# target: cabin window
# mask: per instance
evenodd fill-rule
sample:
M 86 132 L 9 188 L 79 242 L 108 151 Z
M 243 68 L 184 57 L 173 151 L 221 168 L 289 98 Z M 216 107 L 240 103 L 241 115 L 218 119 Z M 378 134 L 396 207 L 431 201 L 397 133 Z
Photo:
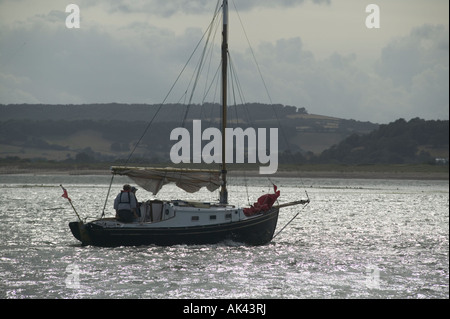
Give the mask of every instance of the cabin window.
M 227 213 L 225 216 L 225 219 L 232 219 L 232 214 L 231 213 Z
M 199 216 L 192 216 L 191 219 L 191 221 L 199 221 Z
M 216 220 L 216 215 L 210 215 L 210 220 Z

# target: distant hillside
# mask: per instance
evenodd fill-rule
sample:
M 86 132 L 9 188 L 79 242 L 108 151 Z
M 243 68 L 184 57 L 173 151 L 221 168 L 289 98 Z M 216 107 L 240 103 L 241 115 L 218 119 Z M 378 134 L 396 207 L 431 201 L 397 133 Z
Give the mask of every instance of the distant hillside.
M 376 130 L 368 134 L 363 135 L 353 134 L 338 144 L 323 152 L 315 161 L 325 163 L 363 164 L 386 163 L 393 164 L 434 162 L 436 158 L 449 158 L 449 121 L 426 121 L 422 119 L 416 118 L 407 122 L 403 118 L 386 125 L 382 125 Z
M 30 104 L 18 104 L 0 105 L 1 115 L 1 121 L 14 120 L 27 120 L 27 119 L 39 121 L 54 120 L 72 120 L 109 121 L 117 120 L 130 122 L 137 121 L 150 121 L 157 114 L 155 119 L 159 122 L 176 122 L 181 123 L 184 117 L 187 119 L 199 119 L 211 121 L 219 121 L 221 114 L 221 108 L 219 104 L 213 103 L 205 103 L 201 105 L 194 104 L 189 106 L 182 104 L 166 104 L 162 105 L 154 104 L 135 104 L 109 103 L 107 104 L 58 105 Z M 246 123 L 270 121 L 276 117 L 285 118 L 299 114 L 307 114 L 305 109 L 292 106 L 284 106 L 280 104 L 273 105 L 257 103 L 247 103 L 246 105 L 228 106 L 228 117 L 229 121 L 236 121 L 236 119 Z
M 156 105 L 138 104 L 111 104 L 71 105 L 0 105 L 0 158 L 17 156 L 21 158 L 63 160 L 87 159 L 100 160 L 126 157 L 145 130 L 148 123 L 155 117 L 150 129 L 143 138 L 136 152 L 138 156 L 156 160 L 168 159 L 170 149 L 174 142 L 169 139 L 170 133 L 173 128 L 181 126 L 184 117 L 188 126 L 192 119 L 201 119 L 203 127 L 220 127 L 220 106 L 216 104 L 192 105 L 188 107 L 181 104 Z M 288 149 L 294 152 L 317 154 L 340 142 L 352 134 L 366 134 L 377 128 L 377 124 L 310 114 L 303 108 L 290 106 L 249 103 L 244 105 L 230 106 L 228 110 L 229 126 L 234 127 L 279 127 L 279 151 Z
M 192 119 L 202 119 L 202 129 L 220 126 L 220 108 L 218 104 L 193 105 L 188 107 L 180 104 L 160 105 L 133 105 L 112 103 L 108 104 L 78 105 L 0 105 L 0 159 L 53 160 L 74 163 L 85 163 L 101 161 L 114 161 L 127 158 L 139 139 L 140 143 L 134 152 L 135 160 L 156 163 L 167 163 L 170 158 L 169 152 L 175 141 L 170 141 L 170 134 L 173 129 L 182 125 L 184 119 L 186 128 L 191 130 Z M 283 164 L 294 163 L 372 164 L 431 163 L 437 158 L 449 158 L 449 121 L 428 121 L 416 118 L 408 122 L 402 119 L 386 125 L 343 119 L 308 113 L 305 109 L 290 106 L 251 103 L 228 107 L 229 127 L 279 128 L 279 162 Z M 151 128 L 146 127 L 154 117 Z

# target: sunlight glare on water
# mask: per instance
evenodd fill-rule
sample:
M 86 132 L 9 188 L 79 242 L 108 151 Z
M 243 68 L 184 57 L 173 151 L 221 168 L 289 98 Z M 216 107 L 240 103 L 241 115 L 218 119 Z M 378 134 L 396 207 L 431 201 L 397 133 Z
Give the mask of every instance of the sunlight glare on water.
M 1 175 L 0 180 L 0 231 L 1 237 L 0 298 L 288 298 L 449 298 L 448 258 L 449 244 L 449 181 L 428 181 L 307 179 L 300 181 L 294 178 L 271 179 L 281 190 L 280 203 L 306 198 L 305 189 L 312 202 L 303 209 L 300 205 L 281 209 L 276 233 L 300 210 L 299 216 L 269 244 L 253 248 L 232 241 L 213 245 L 160 247 L 154 246 L 103 248 L 80 245 L 70 232 L 68 223 L 77 219 L 67 200 L 61 197 L 60 183 L 67 189 L 79 214 L 84 217 L 98 218 L 102 212 L 110 180 L 110 176 L 61 176 Z M 230 202 L 247 205 L 273 188 L 263 177 L 230 180 Z M 106 216 L 113 216 L 112 201 L 126 179 L 117 178 L 106 206 Z M 185 198 L 185 194 L 170 185 L 164 188 L 160 199 Z M 216 201 L 218 194 L 201 191 L 197 194 L 189 195 L 189 199 Z M 151 194 L 139 189 L 138 200 L 151 199 Z

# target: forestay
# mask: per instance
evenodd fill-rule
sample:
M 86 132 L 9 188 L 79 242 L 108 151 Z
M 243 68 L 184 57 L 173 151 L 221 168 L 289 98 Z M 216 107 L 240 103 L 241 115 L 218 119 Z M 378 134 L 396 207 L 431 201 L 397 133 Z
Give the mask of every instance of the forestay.
M 216 190 L 221 186 L 220 171 L 216 170 L 187 169 L 173 168 L 131 167 L 117 166 L 111 167 L 112 174 L 123 175 L 130 177 L 138 185 L 146 190 L 152 192 L 155 196 L 165 184 L 174 183 L 180 188 L 187 192 L 192 193 L 199 191 L 202 187 L 206 187 L 211 192 Z

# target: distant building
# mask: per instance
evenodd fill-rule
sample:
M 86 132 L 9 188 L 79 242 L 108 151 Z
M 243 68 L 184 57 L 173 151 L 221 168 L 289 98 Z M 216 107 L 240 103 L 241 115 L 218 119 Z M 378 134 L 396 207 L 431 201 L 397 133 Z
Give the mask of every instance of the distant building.
M 447 158 L 435 158 L 435 164 L 438 165 L 448 165 L 449 163 L 449 159 Z

